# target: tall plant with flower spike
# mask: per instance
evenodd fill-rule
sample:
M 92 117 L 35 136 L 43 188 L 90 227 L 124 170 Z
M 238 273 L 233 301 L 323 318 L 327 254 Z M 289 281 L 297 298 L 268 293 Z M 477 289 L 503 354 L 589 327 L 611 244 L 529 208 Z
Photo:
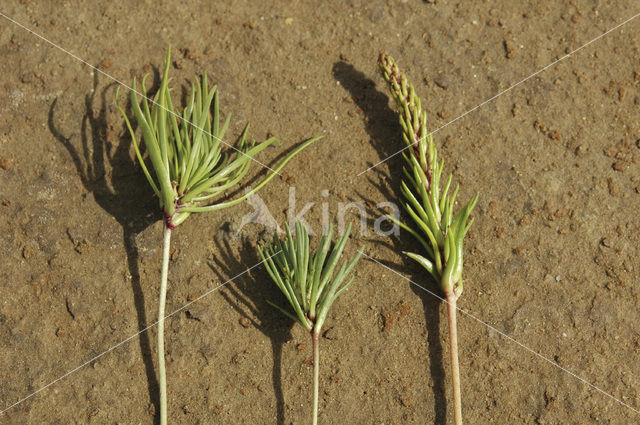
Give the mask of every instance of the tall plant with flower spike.
M 452 178 L 450 174 L 441 193 L 440 189 L 441 179 L 445 160 L 438 161 L 437 152 L 432 135 L 428 132 L 426 124 L 426 114 L 413 87 L 388 53 L 380 53 L 378 64 L 381 72 L 399 109 L 400 122 L 403 130 L 403 139 L 407 147 L 403 153 L 405 162 L 401 190 L 405 200 L 403 205 L 415 224 L 415 229 L 391 217 L 399 225 L 415 237 L 425 249 L 426 257 L 417 253 L 407 252 L 405 254 L 423 266 L 438 283 L 446 298 L 447 305 L 454 403 L 454 417 L 456 425 L 462 425 L 461 395 L 458 356 L 456 316 L 456 303 L 463 290 L 462 272 L 463 268 L 463 241 L 473 221 L 469 217 L 477 201 L 477 194 L 454 216 L 454 208 L 458 187 L 450 194 Z
M 247 174 L 256 155 L 276 141 L 274 137 L 260 143 L 250 142 L 247 136 L 248 124 L 241 135 L 238 145 L 225 150 L 221 145 L 230 121 L 230 115 L 220 126 L 219 101 L 218 92 L 215 86 L 209 89 L 206 75 L 192 83 L 190 96 L 180 115 L 172 103 L 169 85 L 170 48 L 166 58 L 161 85 L 151 102 L 148 98 L 145 85 L 147 74 L 142 79 L 141 89 L 143 96 L 140 102 L 135 78 L 131 92 L 131 105 L 149 156 L 153 176 L 147 167 L 135 132 L 116 95 L 116 103 L 123 116 L 133 141 L 133 145 L 142 170 L 158 198 L 164 215 L 163 254 L 158 313 L 158 335 L 157 348 L 160 394 L 160 424 L 167 425 L 167 405 L 166 374 L 164 356 L 164 325 L 171 230 L 185 221 L 189 214 L 223 209 L 241 203 L 271 180 L 296 154 L 319 138 L 309 139 L 294 149 L 254 187 L 243 195 L 231 200 L 219 199 L 227 190 L 234 189 Z

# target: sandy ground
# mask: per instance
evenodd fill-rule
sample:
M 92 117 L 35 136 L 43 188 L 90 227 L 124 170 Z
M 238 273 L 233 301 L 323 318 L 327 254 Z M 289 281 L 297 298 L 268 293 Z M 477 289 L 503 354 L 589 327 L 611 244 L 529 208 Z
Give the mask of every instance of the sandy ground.
M 635 19 L 469 113 L 456 118 L 640 12 L 635 1 L 348 1 L 206 2 L 130 1 L 74 2 L 6 0 L 0 11 L 123 83 L 159 69 L 169 43 L 174 47 L 173 81 L 178 93 L 191 78 L 204 72 L 220 87 L 222 112 L 232 114 L 231 142 L 248 121 L 256 140 L 275 134 L 283 143 L 265 152 L 260 160 L 272 165 L 281 152 L 316 134 L 326 137 L 300 154 L 260 195 L 278 224 L 287 221 L 290 188 L 296 190 L 296 214 L 307 203 L 316 202 L 304 218 L 319 230 L 324 202 L 334 222 L 343 204 L 354 201 L 366 206 L 367 233 L 354 236 L 349 253 L 364 243 L 367 254 L 384 263 L 361 261 L 353 288 L 334 305 L 322 343 L 320 424 L 452 424 L 445 308 L 439 300 L 407 280 L 436 291 L 427 274 L 400 253 L 418 247 L 408 234 L 386 237 L 373 233 L 378 203 L 398 199 L 401 161 L 397 156 L 364 174 L 357 174 L 402 148 L 397 118 L 375 64 L 380 49 L 388 50 L 408 74 L 425 103 L 435 134 L 447 170 L 461 186 L 460 202 L 481 193 L 465 255 L 465 292 L 459 302 L 459 340 L 466 424 L 631 424 L 640 421 L 639 303 L 640 187 L 640 18 Z M 162 237 L 157 202 L 134 161 L 129 138 L 114 104 L 116 82 L 0 16 L 0 271 L 0 424 L 154 424 L 158 401 L 154 327 L 95 358 L 155 322 Z M 176 230 L 173 243 L 167 311 L 174 311 L 204 293 L 210 294 L 168 319 L 166 331 L 170 424 L 302 424 L 310 422 L 311 355 L 309 335 L 274 311 L 265 300 L 282 300 L 260 266 L 227 282 L 258 262 L 254 246 L 266 233 L 260 224 L 237 225 L 253 207 L 244 204 L 225 211 L 191 217 Z M 358 211 L 351 207 L 345 217 L 357 224 Z

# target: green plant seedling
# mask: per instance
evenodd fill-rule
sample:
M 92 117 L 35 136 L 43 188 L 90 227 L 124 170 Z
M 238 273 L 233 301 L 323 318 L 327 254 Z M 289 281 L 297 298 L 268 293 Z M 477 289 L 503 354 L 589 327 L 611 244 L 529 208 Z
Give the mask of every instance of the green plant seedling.
M 133 145 L 142 170 L 154 192 L 158 196 L 164 217 L 162 270 L 158 309 L 158 337 L 157 348 L 160 394 L 160 424 L 167 425 L 167 405 L 166 374 L 164 356 L 164 321 L 171 231 L 193 213 L 218 210 L 239 204 L 255 193 L 277 174 L 296 154 L 320 138 L 316 137 L 304 142 L 293 150 L 257 184 L 243 195 L 231 200 L 221 199 L 225 191 L 235 189 L 248 172 L 255 156 L 277 140 L 272 138 L 260 143 L 250 142 L 247 136 L 248 124 L 241 135 L 237 147 L 224 149 L 222 140 L 230 122 L 230 116 L 220 125 L 219 96 L 215 86 L 209 89 L 206 75 L 191 84 L 190 96 L 180 115 L 172 102 L 169 84 L 170 49 L 168 50 L 160 87 L 152 101 L 148 100 L 145 84 L 148 74 L 143 77 L 141 86 L 142 100 L 138 99 L 138 93 L 135 78 L 130 100 L 137 123 L 140 128 L 153 173 L 148 168 L 135 132 L 116 95 L 116 103 L 124 119 L 133 141 Z
M 433 139 L 426 126 L 426 114 L 414 89 L 390 55 L 381 52 L 378 62 L 381 73 L 386 82 L 399 109 L 400 121 L 403 131 L 403 138 L 408 148 L 403 153 L 405 164 L 403 168 L 404 177 L 401 188 L 405 198 L 404 207 L 413 220 L 415 228 L 389 217 L 418 240 L 426 252 L 426 257 L 417 253 L 407 252 L 405 254 L 423 266 L 438 283 L 446 298 L 447 305 L 454 403 L 454 417 L 456 425 L 462 425 L 461 395 L 457 344 L 456 303 L 463 290 L 462 272 L 463 268 L 463 240 L 473 221 L 469 217 L 478 199 L 476 195 L 454 216 L 454 208 L 458 187 L 450 193 L 452 175 L 447 180 L 441 193 L 440 189 L 441 177 L 444 166 L 444 160 L 438 161 L 437 153 Z
M 362 255 L 364 247 L 361 248 L 350 262 L 343 261 L 337 273 L 334 272 L 342 254 L 351 229 L 350 223 L 344 235 L 331 247 L 332 227 L 327 234 L 322 235 L 316 251 L 310 252 L 308 233 L 302 224 L 295 223 L 295 239 L 286 225 L 286 236 L 283 241 L 275 237 L 273 243 L 257 249 L 271 278 L 286 297 L 293 311 L 269 303 L 310 332 L 312 338 L 314 375 L 312 424 L 317 425 L 318 417 L 319 367 L 319 339 L 322 326 L 335 299 L 351 285 L 353 277 L 343 283 Z

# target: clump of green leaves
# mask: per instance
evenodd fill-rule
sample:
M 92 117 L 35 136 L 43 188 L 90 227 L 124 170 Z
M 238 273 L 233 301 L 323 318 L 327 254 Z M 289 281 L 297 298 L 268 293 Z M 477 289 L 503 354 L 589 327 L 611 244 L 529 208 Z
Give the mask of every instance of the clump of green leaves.
M 311 334 L 314 354 L 314 378 L 313 425 L 317 425 L 319 376 L 319 338 L 322 326 L 332 303 L 352 284 L 354 277 L 347 277 L 362 255 L 364 247 L 360 249 L 351 261 L 344 261 L 334 275 L 350 233 L 351 225 L 332 247 L 331 241 L 333 232 L 331 227 L 328 233 L 321 236 L 317 250 L 312 253 L 308 233 L 305 227 L 297 221 L 295 225 L 295 238 L 287 225 L 284 240 L 275 237 L 273 243 L 257 248 L 269 275 L 288 300 L 293 312 L 267 301 L 284 314 L 301 325 Z
M 456 303 L 463 290 L 463 241 L 473 221 L 469 217 L 476 204 L 478 197 L 474 197 L 454 216 L 454 209 L 458 190 L 458 186 L 451 192 L 452 175 L 448 177 L 443 190 L 440 189 L 444 160 L 439 161 L 432 134 L 428 132 L 426 124 L 426 114 L 413 87 L 390 55 L 381 52 L 378 62 L 381 73 L 387 83 L 399 111 L 400 121 L 403 131 L 403 139 L 407 147 L 403 153 L 405 163 L 403 170 L 402 192 L 405 199 L 404 207 L 414 222 L 414 227 L 389 217 L 416 238 L 424 248 L 426 256 L 416 253 L 409 252 L 405 254 L 423 266 L 438 283 L 446 298 L 448 310 L 454 395 L 454 417 L 457 425 L 462 425 L 460 385 L 457 346 L 456 311 Z
M 259 183 L 250 191 L 235 199 L 216 202 L 218 197 L 238 184 L 248 172 L 256 155 L 278 140 L 272 137 L 258 144 L 248 139 L 248 123 L 240 137 L 236 147 L 223 142 L 230 120 L 230 115 L 221 123 L 219 109 L 219 93 L 216 86 L 209 88 L 206 73 L 191 84 L 190 96 L 181 114 L 174 106 L 169 85 L 170 48 L 165 63 L 161 86 L 150 102 L 145 85 L 148 74 L 143 77 L 140 89 L 143 96 L 139 100 L 137 83 L 134 78 L 131 94 L 131 103 L 136 120 L 140 128 L 153 173 L 149 171 L 143 157 L 139 141 L 126 114 L 118 102 L 118 106 L 124 118 L 133 140 L 133 144 L 142 169 L 153 190 L 158 197 L 169 227 L 173 228 L 182 223 L 191 213 L 218 210 L 241 203 L 272 179 L 296 154 L 319 138 L 312 138 L 301 144 L 291 152 Z

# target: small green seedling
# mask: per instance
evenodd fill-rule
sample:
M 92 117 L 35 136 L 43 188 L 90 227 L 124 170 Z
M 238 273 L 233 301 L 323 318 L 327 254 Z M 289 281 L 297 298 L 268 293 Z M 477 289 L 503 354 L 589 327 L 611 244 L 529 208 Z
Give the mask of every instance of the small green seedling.
M 329 310 L 335 299 L 351 285 L 353 277 L 343 283 L 363 253 L 363 246 L 350 262 L 344 261 L 334 277 L 334 271 L 341 257 L 351 229 L 350 223 L 344 235 L 336 241 L 329 256 L 333 231 L 330 227 L 328 234 L 323 234 L 315 252 L 310 252 L 308 234 L 303 224 L 295 223 L 296 237 L 293 237 L 288 226 L 286 226 L 286 237 L 282 241 L 276 237 L 273 243 L 258 249 L 260 256 L 263 260 L 268 273 L 289 302 L 293 312 L 270 303 L 274 307 L 309 331 L 312 338 L 314 373 L 313 408 L 313 425 L 317 425 L 319 380 L 319 340 L 321 329 Z
M 403 129 L 403 138 L 408 148 L 403 154 L 404 159 L 402 192 L 406 200 L 403 205 L 417 227 L 417 231 L 391 217 L 396 223 L 415 237 L 425 249 L 427 257 L 411 252 L 404 253 L 425 268 L 438 283 L 446 298 L 448 318 L 454 401 L 454 416 L 456 425 L 462 425 L 461 397 L 457 341 L 456 312 L 456 303 L 463 290 L 462 272 L 463 268 L 463 240 L 473 221 L 469 217 L 478 200 L 476 195 L 454 216 L 454 208 L 458 187 L 450 194 L 452 179 L 450 175 L 441 194 L 440 189 L 440 180 L 444 165 L 444 159 L 438 162 L 437 153 L 433 139 L 426 126 L 426 111 L 422 110 L 421 102 L 405 75 L 398 67 L 392 57 L 385 53 L 381 53 L 378 62 L 382 74 L 400 111 L 400 122 Z
M 226 191 L 235 189 L 248 172 L 255 156 L 277 140 L 272 138 L 260 143 L 250 142 L 247 137 L 248 125 L 244 128 L 237 147 L 225 149 L 220 145 L 230 122 L 230 115 L 220 126 L 219 99 L 216 87 L 209 89 L 206 75 L 192 83 L 190 96 L 180 115 L 171 99 L 169 84 L 170 48 L 165 62 L 161 86 L 152 101 L 148 100 L 145 84 L 148 74 L 143 77 L 141 87 L 143 96 L 140 102 L 134 78 L 130 101 L 137 123 L 140 128 L 153 173 L 147 167 L 136 134 L 116 95 L 116 102 L 131 135 L 135 151 L 141 167 L 154 192 L 158 196 L 165 219 L 164 223 L 163 254 L 158 313 L 158 339 L 157 348 L 160 394 L 160 424 L 167 425 L 167 407 L 166 374 L 164 356 L 164 320 L 171 231 L 193 213 L 218 210 L 239 204 L 256 192 L 275 176 L 300 151 L 319 138 L 308 139 L 293 150 L 261 181 L 243 195 L 231 200 L 220 199 Z

